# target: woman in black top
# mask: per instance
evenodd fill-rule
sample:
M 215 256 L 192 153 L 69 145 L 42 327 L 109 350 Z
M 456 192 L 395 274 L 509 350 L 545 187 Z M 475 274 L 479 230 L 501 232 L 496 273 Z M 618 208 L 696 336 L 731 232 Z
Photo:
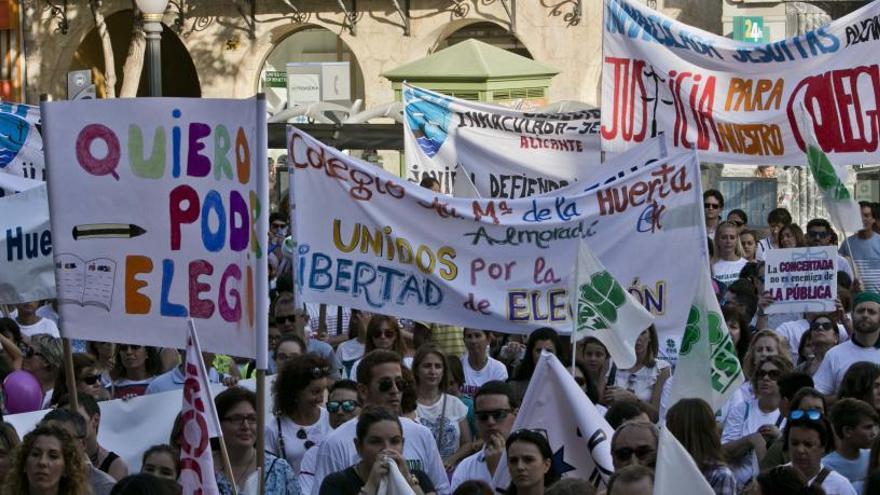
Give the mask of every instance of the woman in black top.
M 435 489 L 428 476 L 420 470 L 409 470 L 403 456 L 404 440 L 399 419 L 388 410 L 380 407 L 369 407 L 364 409 L 358 419 L 355 445 L 361 458 L 360 462 L 344 470 L 331 474 L 324 479 L 320 488 L 320 495 L 376 495 L 381 479 L 388 475 L 389 469 L 388 463 L 393 461 L 416 495 L 435 495 Z

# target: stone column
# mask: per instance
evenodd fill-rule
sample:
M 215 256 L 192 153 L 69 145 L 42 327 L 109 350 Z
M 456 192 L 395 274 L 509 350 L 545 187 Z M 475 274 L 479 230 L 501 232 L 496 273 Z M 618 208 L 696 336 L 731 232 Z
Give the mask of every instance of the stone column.
M 804 228 L 810 219 L 818 217 L 827 217 L 821 195 L 813 178 L 805 168 L 791 167 L 778 174 L 778 188 L 779 206 L 788 208 L 792 215 L 794 222 Z M 826 10 L 818 5 L 824 2 L 814 2 L 796 1 L 786 3 L 786 29 L 788 37 L 800 35 L 831 22 L 831 17 Z

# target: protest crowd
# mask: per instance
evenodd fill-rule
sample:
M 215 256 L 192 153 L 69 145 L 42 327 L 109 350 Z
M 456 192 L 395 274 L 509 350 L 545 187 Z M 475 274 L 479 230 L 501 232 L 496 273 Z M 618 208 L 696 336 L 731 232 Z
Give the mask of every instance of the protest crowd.
M 487 174 L 472 173 L 471 192 L 453 191 L 429 174 L 409 182 L 322 144 L 292 124 L 287 129 L 290 198 L 269 202 L 267 171 L 250 163 L 267 163 L 265 100 L 158 100 L 156 112 L 137 125 L 124 120 L 149 109 L 143 102 L 45 102 L 40 108 L 49 185 L 8 186 L 0 169 L 2 201 L 39 190 L 52 245 L 6 230 L 9 265 L 0 265 L 0 376 L 3 420 L 0 424 L 0 495 L 254 494 L 281 495 L 636 495 L 684 493 L 727 495 L 880 495 L 880 203 L 853 200 L 830 160 L 842 156 L 798 133 L 800 152 L 789 134 L 786 160 L 802 160 L 823 192 L 827 214 L 796 224 L 789 209 L 775 206 L 757 220 L 716 189 L 701 187 L 699 153 L 679 145 L 689 139 L 686 115 L 681 136 L 652 135 L 635 146 L 621 145 L 584 176 L 535 180 L 561 189 L 520 199 L 481 196 Z M 578 128 L 599 128 L 599 111 L 546 116 L 483 107 L 404 84 L 405 133 L 425 157 L 506 156 L 480 140 L 487 129 L 522 144 L 512 162 L 540 148 L 546 161 L 586 149 L 600 157 L 598 131 L 584 137 Z M 711 58 L 717 48 L 676 23 L 656 24 L 625 0 L 606 0 L 609 36 L 643 40 Z M 27 263 L 46 256 L 52 297 L 28 297 L 39 276 L 20 276 L 10 285 L 12 261 Z M 787 56 L 817 57 L 833 26 L 792 45 Z M 620 111 L 620 138 L 603 114 L 602 131 L 607 142 L 632 138 L 631 108 Z M 145 134 L 163 152 L 170 118 L 195 121 L 172 129 L 168 171 L 160 152 L 146 159 Z M 480 139 L 445 155 L 461 136 L 475 129 Z M 709 124 L 701 121 L 698 142 L 709 146 Z M 123 208 L 127 195 L 150 200 Z M 118 220 L 110 210 L 118 209 L 136 220 Z M 758 55 L 740 47 L 739 62 Z M 642 292 L 638 280 L 660 281 Z M 610 71 L 629 71 L 629 58 Z M 0 221 L 13 210 L 0 202 Z M 107 156 L 93 155 L 101 140 Z M 685 115 L 683 103 L 668 114 Z
M 717 190 L 704 192 L 705 217 L 711 240 L 715 292 L 747 379 L 718 412 L 698 398 L 665 403 L 674 374 L 669 363 L 658 358 L 658 338 L 654 327 L 644 329 L 635 344 L 636 366 L 619 369 L 600 340 L 588 336 L 571 349 L 569 340 L 549 327 L 517 335 L 410 320 L 333 305 L 294 305 L 292 276 L 282 269 L 273 280 L 269 343 L 274 384 L 265 424 L 266 494 L 376 494 L 392 462 L 416 494 L 490 494 L 500 487 L 510 493 L 595 493 L 593 480 L 560 477 L 546 436 L 529 429 L 512 429 L 541 353 L 554 354 L 572 373 L 583 399 L 596 405 L 614 431 L 610 446 L 614 469 L 605 490 L 609 495 L 651 493 L 661 424 L 685 447 L 716 494 L 763 493 L 880 494 L 880 295 L 851 276 L 850 259 L 863 260 L 880 253 L 878 204 L 861 203 L 863 227 L 842 250 L 835 312 L 775 315 L 770 319 L 765 311 L 774 302 L 763 290 L 763 257 L 772 249 L 839 244 L 840 240 L 827 220 L 815 218 L 802 230 L 784 208 L 771 211 L 769 233 L 750 231 L 744 211 L 732 210 L 721 220 L 724 199 Z M 132 466 L 97 442 L 102 402 L 184 388 L 183 358 L 177 349 L 97 342 L 74 341 L 73 367 L 79 410 L 72 412 L 54 301 L 35 301 L 16 305 L 0 322 L 0 365 L 7 380 L 5 402 L 13 410 L 29 383 L 8 383 L 21 369 L 34 376 L 41 409 L 50 410 L 22 440 L 8 422 L 0 427 L 0 479 L 6 493 L 176 493 L 182 431 L 176 426 L 165 444 L 141 445 L 142 465 Z M 214 399 L 235 479 L 242 490 L 257 471 L 255 449 L 257 402 L 254 392 L 236 384 L 253 377 L 254 360 L 202 353 L 212 382 L 229 386 Z M 289 264 L 281 247 L 289 229 L 286 212 L 271 214 L 272 266 Z M 218 459 L 216 477 L 220 493 L 234 493 Z M 509 469 L 510 486 L 496 486 L 497 470 Z M 165 487 L 151 492 L 126 491 L 140 483 Z

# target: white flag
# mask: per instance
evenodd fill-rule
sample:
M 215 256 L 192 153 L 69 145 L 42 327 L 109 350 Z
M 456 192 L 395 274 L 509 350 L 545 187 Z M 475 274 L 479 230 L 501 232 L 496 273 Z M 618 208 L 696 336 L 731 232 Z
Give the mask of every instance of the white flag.
M 716 411 L 724 405 L 729 397 L 744 381 L 740 362 L 713 290 L 708 268 L 708 262 L 705 257 L 699 261 L 700 270 L 699 275 L 700 281 L 688 318 L 682 341 L 670 397 L 669 407 L 684 398 L 702 398 Z
M 595 337 L 606 346 L 612 358 L 620 369 L 630 369 L 636 364 L 635 343 L 641 333 L 652 324 L 654 317 L 604 268 L 583 239 L 580 243 L 574 280 L 574 288 L 570 293 L 572 298 L 571 307 L 575 308 L 574 327 L 571 340 L 575 342 L 587 336 Z
M 714 495 L 714 491 L 707 481 L 690 455 L 675 437 L 667 428 L 663 427 L 660 433 L 653 494 L 661 495 L 672 494 L 707 495 Z
M 521 405 L 512 431 L 523 429 L 536 430 L 546 435 L 553 453 L 552 469 L 561 475 L 590 480 L 596 486 L 605 483 L 613 471 L 610 443 L 614 431 L 578 385 L 571 375 L 554 355 L 543 352 L 537 364 Z M 494 483 L 497 488 L 506 489 L 511 481 L 504 454 L 495 473 Z
M 187 340 L 182 412 L 181 457 L 181 469 L 179 479 L 183 495 L 210 495 L 219 494 L 214 471 L 214 466 L 209 438 L 222 437 L 214 405 L 208 384 L 207 375 L 193 321 L 190 318 L 188 336 Z
M 415 495 L 414 491 L 407 480 L 403 476 L 395 462 L 388 462 L 389 469 L 387 475 L 382 478 L 377 491 L 377 495 Z
M 456 168 L 453 190 L 453 197 L 476 198 L 482 197 L 474 184 L 470 174 L 461 163 L 457 163 Z
M 819 144 L 814 131 L 813 121 L 808 115 L 808 111 L 802 102 L 800 110 L 800 115 L 802 126 L 805 130 L 804 134 L 808 167 L 822 193 L 825 205 L 833 224 L 845 234 L 852 234 L 862 229 L 861 212 L 859 204 L 854 200 L 853 196 L 846 186 L 844 176 L 848 173 L 848 169 L 835 166 Z

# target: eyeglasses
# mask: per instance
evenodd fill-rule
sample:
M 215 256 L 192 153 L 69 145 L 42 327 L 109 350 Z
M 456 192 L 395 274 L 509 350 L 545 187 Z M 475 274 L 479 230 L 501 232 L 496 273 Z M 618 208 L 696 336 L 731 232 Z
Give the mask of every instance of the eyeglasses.
M 223 421 L 225 421 L 236 424 L 241 424 L 246 423 L 249 425 L 257 425 L 257 419 L 256 415 L 234 415 L 223 418 Z
M 275 322 L 278 323 L 283 323 L 287 322 L 294 323 L 296 320 L 296 315 L 289 315 L 285 316 L 276 316 L 275 318 Z
M 512 412 L 510 409 L 497 409 L 499 410 L 476 411 L 475 416 L 479 421 L 483 422 L 488 421 L 490 417 L 497 422 L 506 419 L 508 415 Z
M 801 419 L 805 417 L 812 421 L 819 421 L 822 417 L 822 411 L 815 409 L 804 410 L 798 409 L 790 412 L 789 418 L 792 420 L 797 420 Z
M 396 387 L 397 391 L 401 391 L 404 389 L 405 383 L 404 379 L 401 377 L 396 377 L 393 379 L 389 377 L 385 377 L 380 379 L 378 383 L 378 388 L 379 392 L 384 393 L 391 391 L 392 387 Z
M 98 375 L 85 375 L 80 377 L 80 381 L 88 385 L 92 385 L 96 384 L 100 380 L 100 376 Z
M 772 380 L 778 380 L 781 375 L 780 370 L 776 369 L 769 370 L 761 369 L 756 372 L 756 378 L 761 379 L 767 377 Z
M 396 336 L 396 331 L 391 329 L 386 329 L 380 331 L 376 333 L 375 338 L 395 338 Z
M 720 205 L 719 204 L 709 203 L 704 203 L 704 208 L 707 209 L 720 209 Z
M 629 460 L 634 454 L 640 461 L 647 461 L 653 455 L 655 455 L 656 451 L 653 447 L 647 446 L 641 446 L 636 448 L 623 447 L 615 450 L 612 453 L 614 457 L 622 461 Z
M 342 401 L 328 401 L 326 404 L 326 408 L 328 412 L 332 413 L 336 413 L 340 411 L 340 408 L 344 412 L 351 412 L 355 410 L 358 404 L 356 400 L 346 400 Z
M 813 330 L 826 331 L 830 331 L 834 328 L 833 327 L 831 322 L 814 322 L 811 327 Z
M 117 349 L 121 352 L 125 352 L 130 350 L 133 351 L 140 350 L 143 346 L 139 345 L 119 344 L 118 346 L 117 344 Z
M 814 239 L 823 239 L 830 236 L 832 232 L 820 231 L 808 231 L 807 236 Z

